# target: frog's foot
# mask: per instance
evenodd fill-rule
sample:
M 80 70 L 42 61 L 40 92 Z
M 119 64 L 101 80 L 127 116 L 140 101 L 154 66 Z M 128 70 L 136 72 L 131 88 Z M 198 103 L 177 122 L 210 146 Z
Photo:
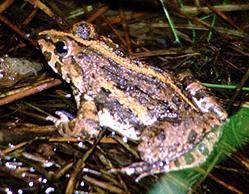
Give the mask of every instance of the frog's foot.
M 56 111 L 55 113 L 59 118 L 52 116 L 51 115 L 46 118 L 46 120 L 53 122 L 59 133 L 63 136 L 76 137 L 80 137 L 89 138 L 96 137 L 99 132 L 99 124 L 93 120 L 88 118 L 77 118 L 73 119 L 72 115 L 64 111 Z
M 71 115 L 68 113 L 64 111 L 56 111 L 55 114 L 60 118 L 55 117 L 50 115 L 51 116 L 46 117 L 46 120 L 53 122 L 55 126 L 58 130 L 61 135 L 64 136 L 70 136 L 71 132 L 70 127 L 71 129 L 72 121 L 69 121 L 72 119 L 72 115 Z
M 206 137 L 189 152 L 182 155 L 175 159 L 170 161 L 166 160 L 163 160 L 147 162 L 146 161 L 134 163 L 128 166 L 114 169 L 111 169 L 110 172 L 120 172 L 128 175 L 139 174 L 139 175 L 136 179 L 137 182 L 143 178 L 150 175 L 156 175 L 154 174 L 164 173 L 186 169 L 192 168 L 200 165 L 206 161 L 209 155 L 212 151 L 216 142 L 220 139 L 221 133 L 222 135 L 221 130 L 215 130 L 207 134 Z
M 134 163 L 128 166 L 119 168 L 114 168 L 109 171 L 112 173 L 120 172 L 128 175 L 139 174 L 139 176 L 134 180 L 137 182 L 138 182 L 145 177 L 152 175 L 153 175 L 164 172 L 169 172 L 169 165 L 167 162 L 163 161 L 159 161 L 152 163 L 144 162 L 140 162 Z

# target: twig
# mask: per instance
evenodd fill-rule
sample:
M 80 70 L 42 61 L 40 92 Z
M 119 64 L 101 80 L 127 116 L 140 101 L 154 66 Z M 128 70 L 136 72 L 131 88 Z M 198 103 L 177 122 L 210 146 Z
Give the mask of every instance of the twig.
M 240 11 L 244 11 L 249 10 L 249 4 L 228 4 L 224 5 L 220 5 L 214 6 L 212 7 L 222 12 L 227 12 Z M 207 7 L 198 7 L 188 6 L 184 6 L 180 9 L 183 13 L 187 14 L 191 14 L 192 16 L 200 14 L 202 12 L 203 12 L 207 14 L 211 12 L 211 10 Z
M 49 79 L 41 81 L 43 82 L 36 83 L 33 85 L 29 86 L 13 91 L 10 92 L 12 93 L 8 93 L 6 97 L 0 98 L 0 106 L 3 105 L 7 104 L 14 101 L 18 100 L 30 95 L 40 92 L 44 90 L 58 85 L 62 83 L 62 81 L 58 79 L 51 78 Z

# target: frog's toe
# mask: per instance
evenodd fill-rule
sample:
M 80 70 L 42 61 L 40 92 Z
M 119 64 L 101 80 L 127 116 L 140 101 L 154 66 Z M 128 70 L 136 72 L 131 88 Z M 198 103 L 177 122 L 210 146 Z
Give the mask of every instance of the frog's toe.
M 46 117 L 45 120 L 53 122 L 55 125 L 57 127 L 61 121 L 59 121 L 61 120 L 51 115 L 50 115 Z
M 163 172 L 166 172 L 167 170 L 168 164 L 167 166 L 166 162 L 160 161 L 153 163 L 152 164 L 147 162 L 140 162 L 134 163 L 128 166 L 124 167 L 111 169 L 110 172 L 114 173 L 116 172 L 120 172 L 129 175 L 138 174 L 140 175 L 136 178 L 136 182 L 138 182 L 145 177 L 148 176 L 156 174 Z
M 54 113 L 58 116 L 59 116 L 60 119 L 58 120 L 61 120 L 63 122 L 68 122 L 76 117 L 73 116 L 73 115 L 68 112 L 64 111 L 57 111 Z
M 70 130 L 70 126 L 69 126 L 71 122 L 70 119 L 73 117 L 68 113 L 64 111 L 56 111 L 55 113 L 59 118 L 49 115 L 50 116 L 46 117 L 46 120 L 53 122 L 56 128 L 58 128 L 58 132 L 63 136 L 68 136 Z
M 60 127 L 59 126 L 70 121 L 68 114 L 67 114 L 63 111 L 56 111 L 55 114 L 60 118 L 55 117 L 50 115 L 46 117 L 46 120 L 50 121 L 54 123 L 56 127 Z

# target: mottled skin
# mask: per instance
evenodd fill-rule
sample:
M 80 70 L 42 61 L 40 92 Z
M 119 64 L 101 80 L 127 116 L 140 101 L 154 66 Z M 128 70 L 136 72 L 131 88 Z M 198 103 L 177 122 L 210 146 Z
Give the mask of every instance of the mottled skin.
M 71 85 L 78 109 L 77 117 L 70 121 L 65 115 L 59 112 L 60 119 L 49 117 L 60 129 L 61 133 L 68 135 L 81 136 L 93 138 L 97 136 L 101 127 L 106 127 L 122 135 L 139 142 L 138 147 L 142 162 L 118 169 L 129 174 L 137 173 L 141 176 L 192 167 L 204 161 L 208 157 L 196 148 L 204 142 L 204 149 L 211 151 L 220 134 L 219 130 L 213 131 L 213 128 L 219 126 L 227 118 L 227 114 L 219 105 L 211 94 L 197 81 L 187 74 L 176 75 L 170 72 L 163 71 L 138 60 L 125 56 L 118 46 L 109 39 L 98 35 L 92 25 L 83 21 L 75 25 L 70 32 L 51 30 L 41 32 L 38 42 L 45 57 L 53 70 L 61 75 L 63 79 Z M 195 161 L 188 163 L 184 160 L 186 153 L 193 155 Z

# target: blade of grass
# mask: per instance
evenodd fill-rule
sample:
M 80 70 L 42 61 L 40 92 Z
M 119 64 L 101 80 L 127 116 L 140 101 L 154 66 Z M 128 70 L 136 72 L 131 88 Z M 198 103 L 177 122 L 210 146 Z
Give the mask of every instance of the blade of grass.
M 173 21 L 172 21 L 168 12 L 165 5 L 163 0 L 160 0 L 161 3 L 164 11 L 164 13 L 167 19 L 171 29 L 174 36 L 175 40 L 176 43 L 180 44 L 180 40 L 177 34 Z

